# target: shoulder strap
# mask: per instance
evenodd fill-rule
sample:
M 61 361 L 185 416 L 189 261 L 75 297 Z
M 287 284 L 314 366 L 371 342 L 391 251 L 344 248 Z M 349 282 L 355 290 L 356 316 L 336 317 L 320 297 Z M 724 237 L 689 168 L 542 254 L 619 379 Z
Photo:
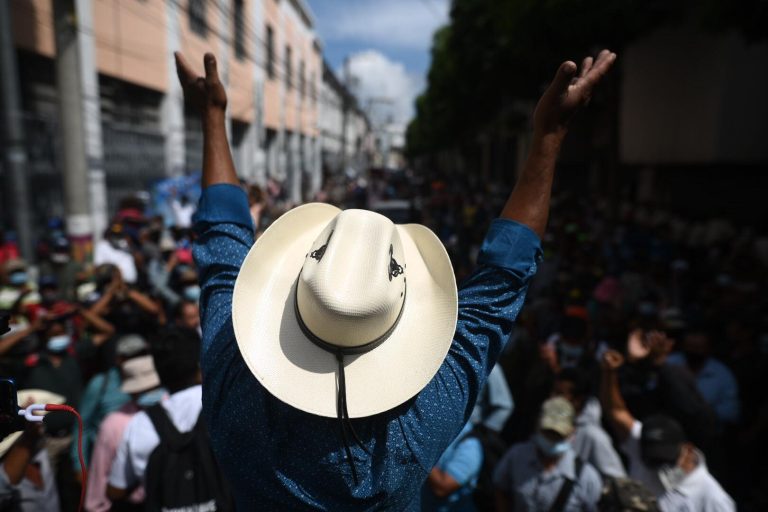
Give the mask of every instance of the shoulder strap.
M 576 484 L 580 478 L 581 472 L 583 468 L 583 462 L 578 455 L 575 459 L 575 479 L 565 479 L 555 500 L 549 510 L 549 512 L 563 512 Z
M 179 432 L 168 416 L 161 404 L 158 403 L 146 409 L 146 412 L 154 427 L 160 439 L 161 443 L 167 443 L 171 445 L 176 445 L 182 442 L 184 435 Z

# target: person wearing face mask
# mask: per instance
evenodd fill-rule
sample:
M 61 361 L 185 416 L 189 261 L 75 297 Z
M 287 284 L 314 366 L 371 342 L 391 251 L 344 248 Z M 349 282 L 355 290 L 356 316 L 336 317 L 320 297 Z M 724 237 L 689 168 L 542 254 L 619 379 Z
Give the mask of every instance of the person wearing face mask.
M 659 508 L 664 512 L 732 512 L 736 510 L 735 503 L 708 471 L 704 455 L 696 446 L 689 442 L 681 424 L 669 416 L 656 414 L 639 421 L 627 409 L 619 388 L 617 372 L 624 362 L 623 355 L 610 349 L 603 356 L 602 366 L 601 395 L 603 406 L 629 460 L 629 476 L 642 483 L 658 497 Z
M 67 404 L 77 408 L 82 394 L 82 373 L 80 364 L 72 354 L 74 350 L 72 333 L 73 329 L 70 315 L 63 315 L 46 321 L 40 333 L 42 349 L 36 365 L 32 368 L 24 381 L 24 387 L 40 389 L 63 396 Z M 73 416 L 65 412 L 52 412 L 45 417 L 46 446 L 53 470 L 57 477 L 60 500 L 64 509 L 76 506 L 79 492 L 71 468 L 68 449 L 73 439 L 72 432 L 74 421 Z
M 595 511 L 602 492 L 602 479 L 594 467 L 578 457 L 572 448 L 570 440 L 574 432 L 574 410 L 570 402 L 561 397 L 554 397 L 543 403 L 537 431 L 530 441 L 512 446 L 495 468 L 494 481 L 497 491 L 496 512 L 519 511 L 529 511 L 572 512 Z
M 34 317 L 35 313 L 40 301 L 40 296 L 30 285 L 31 277 L 26 263 L 22 260 L 17 259 L 7 262 L 4 267 L 4 282 L 0 289 L 0 310 L 4 310 L 9 311 L 13 310 L 17 313 L 22 313 Z
M 109 414 L 101 424 L 93 451 L 89 468 L 89 477 L 87 486 L 85 507 L 88 512 L 105 512 L 111 510 L 143 510 L 144 490 L 142 486 L 137 487 L 126 500 L 114 506 L 107 496 L 107 488 L 110 469 L 127 426 L 136 413 L 160 402 L 167 394 L 166 390 L 160 386 L 160 381 L 151 355 L 142 355 L 123 361 L 119 368 L 122 378 L 121 392 L 130 395 L 130 400 L 119 409 Z
M 135 334 L 131 334 L 118 337 L 114 350 L 115 355 L 103 372 L 98 373 L 89 380 L 81 397 L 79 408 L 83 425 L 83 456 L 86 466 L 90 463 L 91 454 L 101 423 L 108 414 L 119 409 L 127 403 L 131 397 L 122 390 L 122 380 L 119 366 L 125 361 L 148 354 L 149 346 L 144 338 Z M 76 443 L 71 443 L 70 452 L 74 474 L 79 475 L 81 470 Z M 76 425 L 73 431 L 73 436 L 77 434 Z

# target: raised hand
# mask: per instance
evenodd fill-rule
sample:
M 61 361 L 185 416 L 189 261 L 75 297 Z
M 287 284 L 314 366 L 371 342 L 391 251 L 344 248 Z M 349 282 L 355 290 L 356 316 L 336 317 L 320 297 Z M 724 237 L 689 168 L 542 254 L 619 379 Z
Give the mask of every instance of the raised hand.
M 606 49 L 601 51 L 595 61 L 592 57 L 587 57 L 583 60 L 580 72 L 573 61 L 567 61 L 561 64 L 553 81 L 542 96 L 537 105 L 534 114 L 534 131 L 540 134 L 564 134 L 571 119 L 578 109 L 588 103 L 596 86 L 612 66 L 616 58 L 616 54 Z
M 601 363 L 602 369 L 610 371 L 615 371 L 619 369 L 624 363 L 624 358 L 622 354 L 615 350 L 609 349 L 603 355 Z
M 213 110 L 225 111 L 227 104 L 226 92 L 219 79 L 216 59 L 212 53 L 205 53 L 204 60 L 205 77 L 197 75 L 188 64 L 180 52 L 174 52 L 177 74 L 184 93 L 185 101 L 202 111 Z

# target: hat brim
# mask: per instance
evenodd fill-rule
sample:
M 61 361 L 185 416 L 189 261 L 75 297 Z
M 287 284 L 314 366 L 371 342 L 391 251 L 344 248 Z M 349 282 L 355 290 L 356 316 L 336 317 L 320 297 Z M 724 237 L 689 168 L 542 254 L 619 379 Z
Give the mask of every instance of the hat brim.
M 342 210 L 326 204 L 314 203 L 298 207 L 281 216 L 256 242 L 243 262 L 235 284 L 232 310 L 234 331 L 241 354 L 252 373 L 269 392 L 283 402 L 305 412 L 327 417 L 336 417 L 337 363 L 334 355 L 321 349 L 306 338 L 298 324 L 294 310 L 295 285 L 306 256 L 313 243 L 327 225 Z M 416 395 L 435 376 L 453 341 L 458 310 L 456 283 L 449 257 L 439 239 L 426 227 L 413 224 L 396 226 L 404 248 L 407 289 L 403 313 L 397 325 L 385 342 L 369 352 L 344 358 L 348 410 L 351 418 L 370 416 L 392 409 Z

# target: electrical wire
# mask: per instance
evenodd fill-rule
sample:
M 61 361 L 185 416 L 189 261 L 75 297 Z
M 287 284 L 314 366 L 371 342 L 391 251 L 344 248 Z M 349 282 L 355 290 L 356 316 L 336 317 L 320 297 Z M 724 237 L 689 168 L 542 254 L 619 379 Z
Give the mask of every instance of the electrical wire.
M 61 411 L 70 413 L 76 417 L 78 424 L 78 437 L 77 444 L 79 461 L 81 466 L 82 483 L 81 488 L 80 502 L 78 510 L 82 512 L 84 508 L 85 497 L 87 485 L 87 469 L 84 460 L 82 442 L 83 444 L 83 423 L 80 414 L 72 406 L 57 404 L 32 404 L 18 411 L 18 415 L 24 417 L 28 422 L 42 423 L 44 416 L 36 414 L 37 411 Z

